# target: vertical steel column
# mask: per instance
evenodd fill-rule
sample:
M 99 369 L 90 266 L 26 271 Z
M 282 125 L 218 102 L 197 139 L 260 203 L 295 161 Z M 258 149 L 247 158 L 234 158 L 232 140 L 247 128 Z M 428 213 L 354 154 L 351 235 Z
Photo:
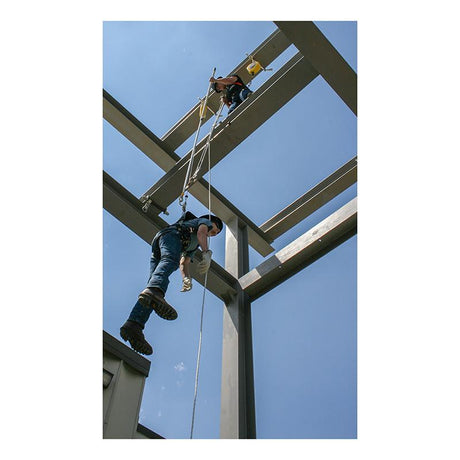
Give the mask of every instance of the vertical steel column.
M 221 405 L 221 416 L 220 437 L 227 439 L 256 439 L 253 366 L 251 314 L 251 305 L 247 296 L 239 286 L 237 294 L 224 304 L 223 321 L 223 345 L 222 368 Z M 247 273 L 249 269 L 248 244 L 247 227 L 236 217 L 226 225 L 226 246 L 225 267 L 227 271 L 237 278 Z

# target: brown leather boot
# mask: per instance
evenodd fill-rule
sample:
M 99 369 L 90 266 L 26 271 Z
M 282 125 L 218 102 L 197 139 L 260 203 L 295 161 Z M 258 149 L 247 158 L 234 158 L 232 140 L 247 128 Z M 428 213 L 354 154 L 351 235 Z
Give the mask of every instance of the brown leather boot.
M 130 320 L 127 320 L 124 325 L 120 329 L 120 335 L 124 341 L 128 341 L 133 349 L 139 353 L 147 355 L 150 355 L 154 352 L 151 346 L 145 339 L 143 332 L 142 333 L 143 328 L 140 324 Z
M 168 320 L 175 320 L 178 315 L 176 310 L 170 305 L 165 301 L 163 292 L 158 288 L 153 287 L 144 289 L 139 295 L 138 300 L 141 305 L 149 307 L 152 307 L 155 312 L 162 318 Z

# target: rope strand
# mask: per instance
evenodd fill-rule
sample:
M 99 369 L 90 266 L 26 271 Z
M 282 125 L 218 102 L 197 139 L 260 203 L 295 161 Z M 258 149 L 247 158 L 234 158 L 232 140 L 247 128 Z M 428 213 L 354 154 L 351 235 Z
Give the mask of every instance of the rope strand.
M 200 326 L 199 342 L 198 349 L 196 370 L 195 377 L 195 383 L 192 416 L 190 439 L 194 438 L 193 437 L 194 423 L 195 417 L 195 413 L 197 397 L 198 384 L 200 364 L 201 358 L 202 336 L 203 323 L 205 300 L 206 288 L 208 273 L 206 273 L 204 287 L 203 292 L 201 313 Z
M 197 178 L 197 176 L 202 166 L 204 159 L 205 155 L 210 152 L 210 144 L 212 135 L 214 130 L 217 125 L 219 118 L 220 118 L 222 109 L 223 109 L 224 103 L 222 102 L 218 111 L 214 122 L 208 135 L 206 144 L 202 151 L 201 156 L 199 160 L 195 171 L 191 178 L 190 178 L 189 182 L 193 183 Z M 210 169 L 210 163 L 209 165 L 208 172 Z
M 199 112 L 199 122 L 195 137 L 192 151 L 184 182 L 182 192 L 179 198 L 179 203 L 182 207 L 182 208 L 185 213 L 186 203 L 187 199 L 183 202 L 185 193 L 188 187 L 188 184 L 190 180 L 190 175 L 192 168 L 198 138 L 202 123 L 206 115 L 207 102 L 211 91 L 212 84 L 213 83 L 209 82 L 208 88 L 204 102 L 202 113 Z M 214 77 L 216 70 L 216 68 L 213 69 L 212 77 Z
M 207 289 L 208 272 L 206 272 L 203 291 L 200 325 L 200 329 L 198 351 L 195 378 L 194 401 L 193 399 L 192 419 L 191 426 L 190 439 L 192 439 L 193 435 L 195 415 L 197 397 L 199 374 L 200 364 L 201 358 L 202 338 L 203 322 L 205 301 L 205 297 Z M 208 183 L 208 214 L 211 215 L 211 153 L 210 144 L 208 144 L 208 174 L 209 178 Z M 223 106 L 223 103 L 216 117 L 217 121 Z M 208 249 L 210 249 L 210 239 L 208 236 L 207 240 L 208 244 Z M 211 133 L 214 128 L 214 124 L 211 131 Z

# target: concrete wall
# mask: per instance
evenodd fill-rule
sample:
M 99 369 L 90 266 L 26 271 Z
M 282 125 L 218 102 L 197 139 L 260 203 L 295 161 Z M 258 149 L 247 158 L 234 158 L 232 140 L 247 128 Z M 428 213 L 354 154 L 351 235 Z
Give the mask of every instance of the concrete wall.
M 142 433 L 138 434 L 138 422 L 145 381 L 150 369 L 150 361 L 136 353 L 123 343 L 104 331 L 103 341 L 104 345 L 103 354 L 103 435 L 104 439 L 131 439 L 137 437 L 143 437 Z

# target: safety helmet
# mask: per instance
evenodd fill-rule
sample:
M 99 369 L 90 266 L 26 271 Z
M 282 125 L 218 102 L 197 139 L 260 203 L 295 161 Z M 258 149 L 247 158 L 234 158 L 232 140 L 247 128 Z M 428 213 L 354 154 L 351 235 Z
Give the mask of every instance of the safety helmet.
M 219 217 L 209 214 L 205 214 L 207 215 L 200 216 L 200 218 L 205 218 L 216 224 L 217 227 L 221 232 L 223 228 L 223 223 L 221 219 Z

